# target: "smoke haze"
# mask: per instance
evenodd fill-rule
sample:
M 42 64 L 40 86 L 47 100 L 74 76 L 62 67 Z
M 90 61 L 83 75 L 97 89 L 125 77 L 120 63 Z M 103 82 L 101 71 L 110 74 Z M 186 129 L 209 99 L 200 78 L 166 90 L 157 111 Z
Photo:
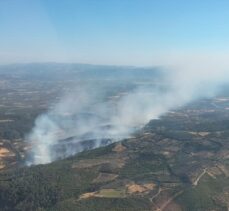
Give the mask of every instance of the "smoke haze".
M 126 86 L 134 82 L 139 85 L 128 88 L 119 88 L 120 84 L 114 80 L 107 84 L 102 81 L 95 83 L 91 82 L 87 84 L 78 83 L 70 92 L 66 93 L 54 107 L 50 108 L 48 112 L 41 115 L 36 119 L 35 126 L 26 139 L 33 144 L 32 155 L 32 159 L 28 160 L 28 164 L 43 164 L 48 163 L 60 158 L 64 158 L 86 149 L 84 144 L 89 140 L 93 140 L 93 144 L 91 148 L 97 147 L 129 137 L 135 131 L 143 126 L 152 119 L 156 119 L 170 110 L 203 97 L 213 97 L 219 92 L 222 86 L 229 81 L 229 66 L 227 62 L 218 60 L 209 62 L 209 59 L 194 59 L 175 63 L 166 69 L 164 76 L 151 83 L 137 83 L 139 78 L 133 78 L 129 81 L 125 81 Z M 62 146 L 61 151 L 57 146 Z

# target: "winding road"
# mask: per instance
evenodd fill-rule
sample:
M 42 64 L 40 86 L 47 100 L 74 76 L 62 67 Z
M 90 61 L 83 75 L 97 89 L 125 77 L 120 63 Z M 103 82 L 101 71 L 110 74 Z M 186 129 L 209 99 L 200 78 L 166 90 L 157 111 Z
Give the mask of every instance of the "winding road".
M 203 171 L 197 178 L 193 183 L 194 186 L 197 186 L 200 179 L 204 176 L 207 171 L 206 167 Z

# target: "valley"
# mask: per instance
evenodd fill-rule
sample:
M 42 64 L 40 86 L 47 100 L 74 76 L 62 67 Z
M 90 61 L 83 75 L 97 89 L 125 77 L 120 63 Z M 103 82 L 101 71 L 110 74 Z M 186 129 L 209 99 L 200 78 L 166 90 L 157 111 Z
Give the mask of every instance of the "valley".
M 151 121 L 131 138 L 126 139 L 120 142 L 96 149 L 82 152 L 77 155 L 46 165 L 26 167 L 4 171 L 0 174 L 0 186 L 2 191 L 0 195 L 3 202 L 7 197 L 10 203 L 1 206 L 5 209 L 8 205 L 12 208 L 25 209 L 70 210 L 105 210 L 110 206 L 114 210 L 215 210 L 228 210 L 229 164 L 228 138 L 229 124 L 229 113 L 227 108 L 229 104 L 229 98 L 222 99 L 218 97 L 213 99 L 204 99 L 167 113 L 159 119 Z M 21 194 L 17 196 L 17 190 L 21 193 L 31 192 L 30 196 Z M 14 194 L 15 199 L 13 204 L 10 200 Z
M 55 104 L 61 96 L 60 92 L 64 89 L 69 89 L 69 81 L 56 79 L 41 81 L 28 79 L 20 75 L 19 79 L 6 78 L 4 83 L 11 83 L 8 90 L 3 85 L 0 92 L 2 96 L 0 114 L 0 210 L 10 211 L 15 210 L 66 210 L 82 211 L 123 210 L 128 211 L 141 210 L 145 211 L 156 210 L 172 211 L 187 210 L 228 210 L 229 180 L 229 100 L 226 89 L 216 97 L 200 99 L 186 105 L 178 107 L 167 112 L 158 119 L 151 120 L 144 126 L 134 131 L 131 136 L 114 143 L 108 139 L 104 139 L 99 148 L 95 149 L 95 140 L 87 139 L 87 133 L 85 141 L 74 143 L 75 137 L 70 135 L 66 138 L 59 130 L 60 141 L 53 145 L 53 151 L 59 155 L 57 160 L 48 164 L 26 166 L 26 162 L 31 154 L 32 144 L 26 140 L 26 136 L 34 126 L 35 119 Z M 115 91 L 107 95 L 107 99 L 111 99 L 114 104 L 116 99 L 131 88 L 119 84 Z M 67 146 L 79 153 L 63 159 L 62 155 Z M 105 132 L 112 127 L 107 125 L 100 128 Z M 83 145 L 84 152 L 76 151 Z M 70 115 L 65 113 L 66 118 Z

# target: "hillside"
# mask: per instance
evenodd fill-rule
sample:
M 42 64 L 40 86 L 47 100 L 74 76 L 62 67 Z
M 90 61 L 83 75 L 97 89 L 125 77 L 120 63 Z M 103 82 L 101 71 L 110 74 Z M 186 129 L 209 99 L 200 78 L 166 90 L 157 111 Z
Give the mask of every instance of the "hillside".
M 229 98 L 217 98 L 212 100 L 202 100 L 174 111 L 170 112 L 158 120 L 153 120 L 131 138 L 100 148 L 80 153 L 75 156 L 46 165 L 27 167 L 4 171 L 0 175 L 0 210 L 71 210 L 78 211 L 126 210 L 177 210 L 227 210 L 229 206 L 229 115 Z

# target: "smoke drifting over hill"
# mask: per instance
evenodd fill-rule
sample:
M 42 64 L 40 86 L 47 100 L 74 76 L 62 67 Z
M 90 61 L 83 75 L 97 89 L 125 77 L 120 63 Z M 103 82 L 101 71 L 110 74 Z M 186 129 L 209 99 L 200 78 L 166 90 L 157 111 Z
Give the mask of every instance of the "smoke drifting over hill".
M 115 79 L 110 81 L 107 86 L 103 81 L 91 82 L 86 85 L 81 83 L 77 85 L 70 93 L 66 93 L 57 104 L 46 113 L 41 115 L 36 119 L 35 126 L 27 138 L 33 145 L 33 157 L 27 164 L 43 164 L 51 162 L 59 158 L 63 158 L 72 155 L 85 149 L 84 141 L 93 140 L 93 144 L 92 148 L 101 146 L 107 141 L 114 142 L 130 136 L 132 133 L 152 119 L 156 119 L 170 110 L 176 108 L 196 99 L 203 97 L 211 97 L 217 94 L 220 90 L 221 86 L 229 81 L 228 65 L 219 61 L 206 64 L 204 61 L 198 62 L 189 61 L 184 63 L 184 65 L 174 65 L 165 72 L 164 76 L 154 79 L 150 82 L 138 81 L 138 77 L 131 77 L 131 80 L 125 80 L 126 87 L 130 86 L 132 88 L 120 88 L 120 84 Z M 137 85 L 131 86 L 134 81 Z M 57 146 L 63 146 L 60 150 Z

